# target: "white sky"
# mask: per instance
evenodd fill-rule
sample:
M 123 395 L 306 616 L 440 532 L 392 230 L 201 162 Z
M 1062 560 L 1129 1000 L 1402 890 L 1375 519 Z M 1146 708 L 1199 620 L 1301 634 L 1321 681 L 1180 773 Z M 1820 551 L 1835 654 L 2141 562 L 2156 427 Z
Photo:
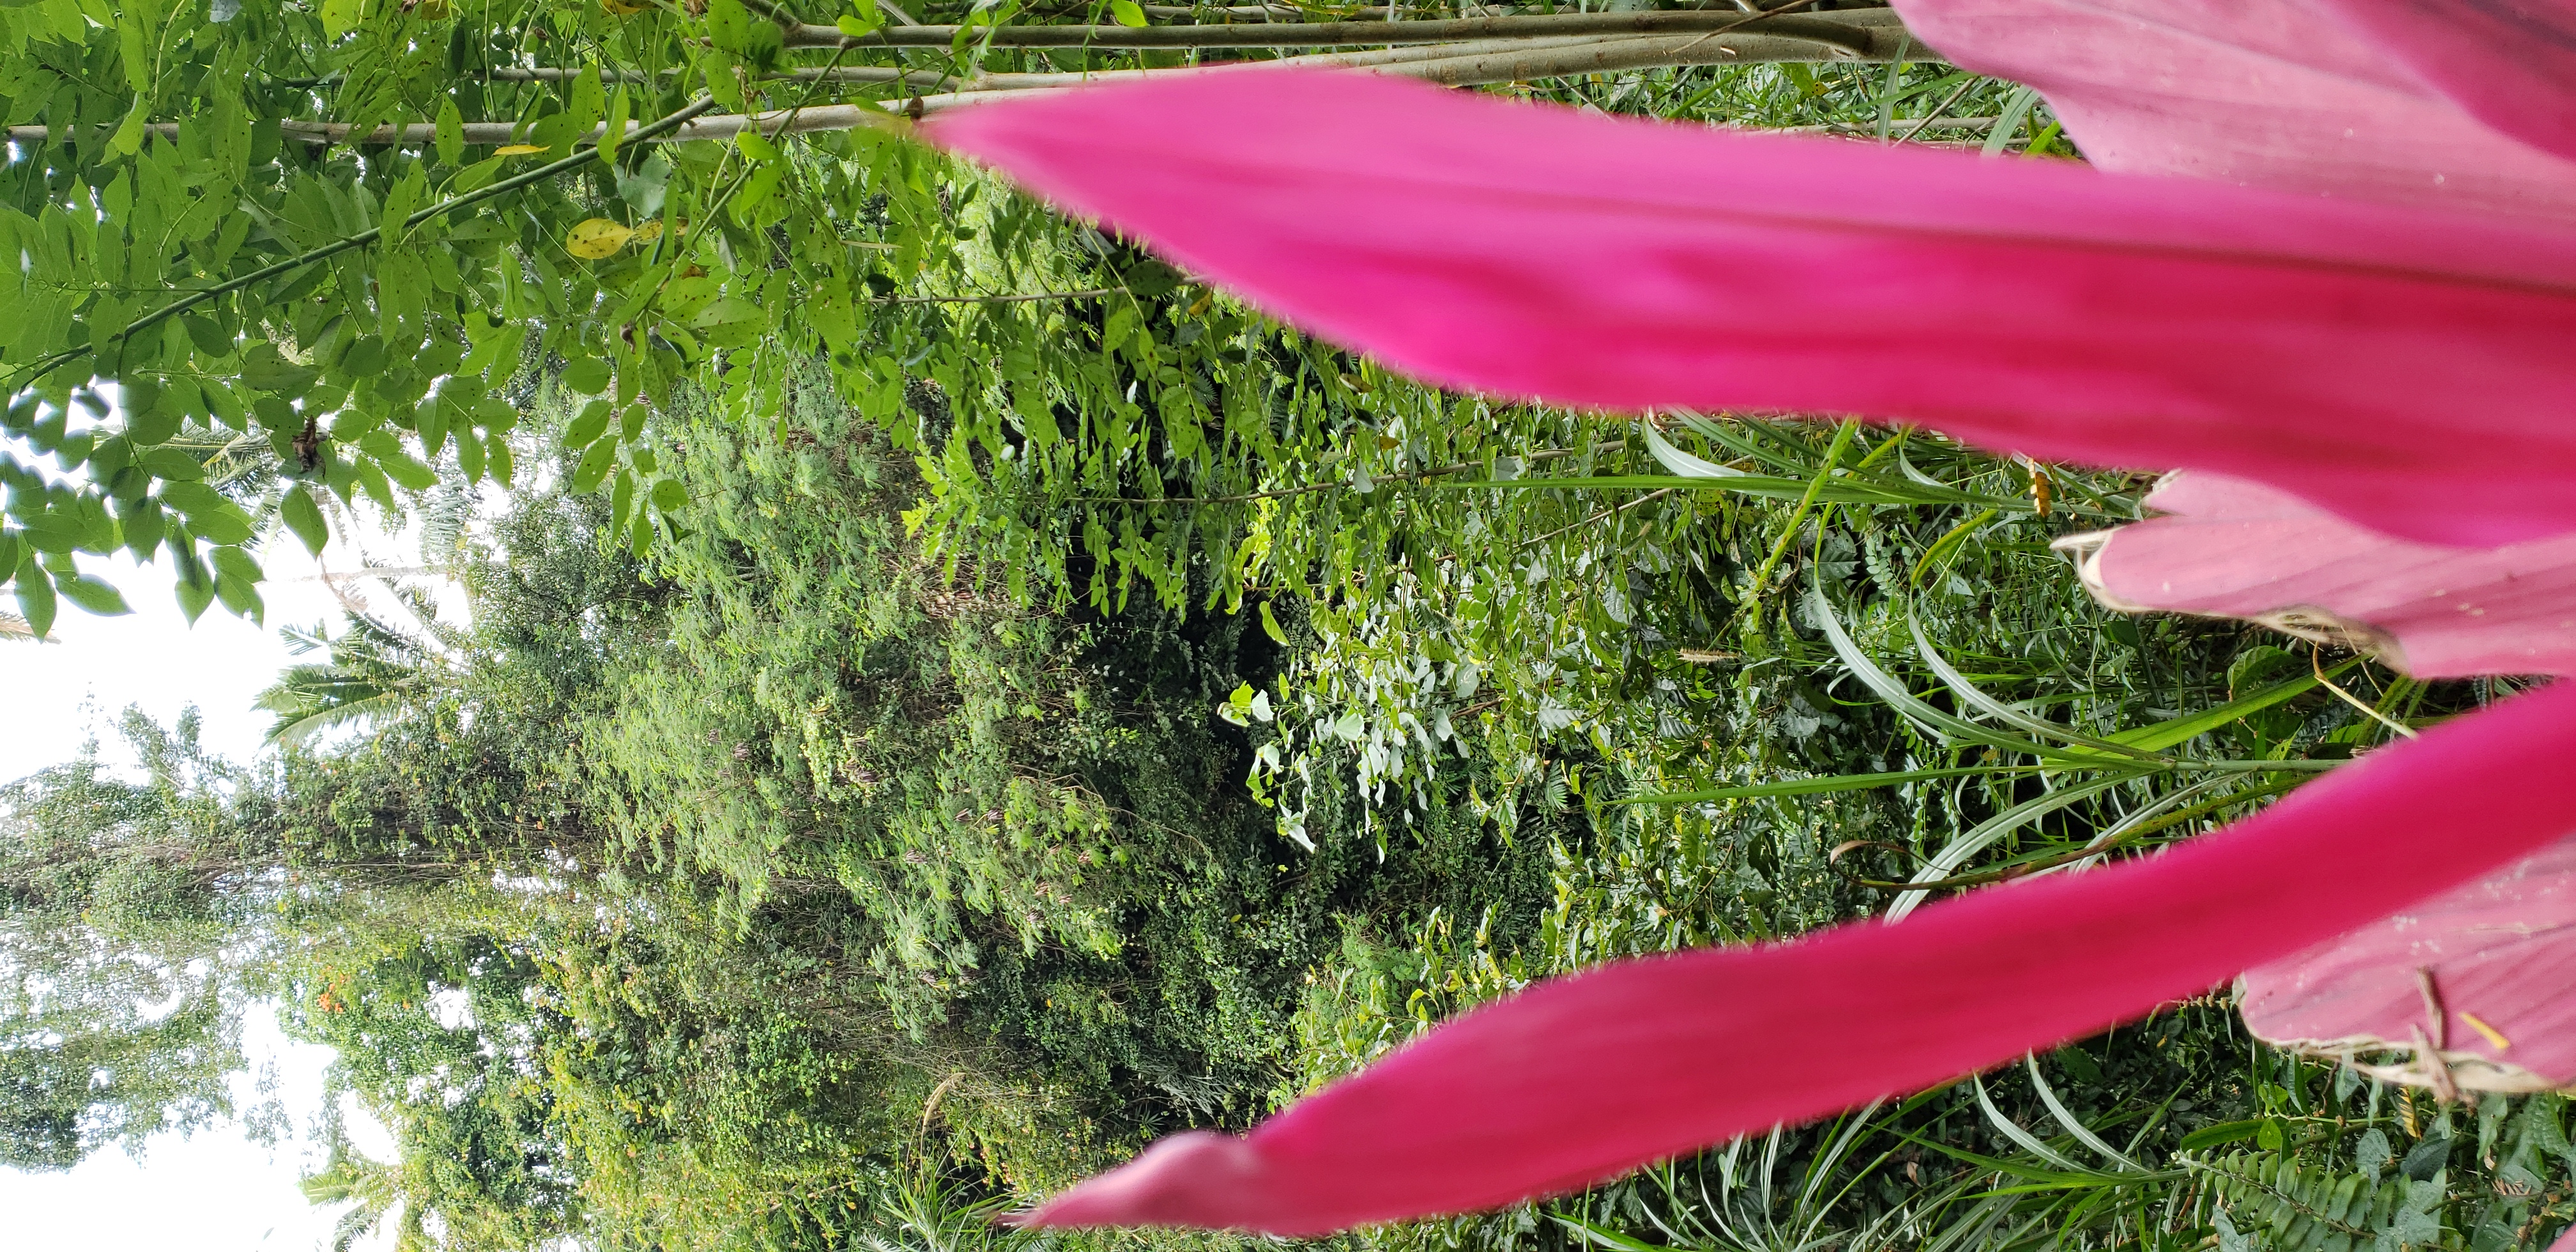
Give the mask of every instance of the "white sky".
M 280 625 L 338 625 L 340 608 L 300 544 L 284 534 L 263 549 L 266 627 L 235 618 L 215 604 L 190 628 L 173 599 L 169 560 L 143 567 L 126 560 L 83 565 L 117 585 L 136 612 L 116 619 L 93 617 L 64 601 L 49 644 L 0 641 L 0 777 L 11 780 L 72 757 L 94 732 L 108 761 L 130 764 L 114 731 L 115 718 L 132 703 L 168 725 L 190 703 L 201 709 L 205 745 L 220 755 L 246 761 L 257 753 L 271 717 L 250 707 L 254 695 L 295 658 L 274 633 Z M 237 1125 L 216 1126 L 187 1139 L 157 1135 L 140 1162 L 111 1149 L 66 1172 L 29 1174 L 0 1168 L 0 1247 L 12 1252 L 307 1252 L 327 1246 L 338 1211 L 315 1209 L 296 1188 L 301 1173 L 320 1166 L 322 1148 L 308 1136 L 322 1105 L 321 1080 L 333 1051 L 287 1040 L 264 1014 L 246 1025 L 245 1045 L 252 1064 L 274 1063 L 296 1136 L 273 1151 L 245 1139 Z M 343 1109 L 354 1146 L 380 1160 L 391 1154 L 391 1138 L 359 1109 Z M 322 563 L 339 572 L 362 567 L 364 552 L 335 540 Z M 378 534 L 366 546 L 394 564 L 410 564 L 409 545 Z M 377 594 L 371 603 L 391 610 L 391 598 Z M 238 1092 L 249 1106 L 248 1075 Z

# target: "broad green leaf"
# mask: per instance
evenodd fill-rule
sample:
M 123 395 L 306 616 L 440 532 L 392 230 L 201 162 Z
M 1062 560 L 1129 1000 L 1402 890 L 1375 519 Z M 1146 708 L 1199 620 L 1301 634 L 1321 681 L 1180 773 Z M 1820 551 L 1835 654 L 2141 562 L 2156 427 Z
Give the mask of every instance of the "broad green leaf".
M 1110 11 L 1114 21 L 1121 25 L 1133 28 L 1141 28 L 1147 25 L 1147 17 L 1135 0 L 1111 0 Z
M 21 616 L 26 620 L 32 633 L 40 638 L 48 635 L 57 611 L 55 589 L 50 575 L 38 562 L 32 552 L 22 558 L 17 569 L 14 588 Z
M 563 439 L 566 449 L 578 449 L 588 447 L 603 434 L 613 413 L 613 409 L 606 397 L 590 400 L 566 428 Z
M 205 476 L 204 466 L 192 455 L 180 449 L 162 447 L 147 449 L 134 458 L 134 463 L 155 477 L 170 481 L 197 481 Z
M 615 453 L 617 445 L 615 441 L 602 440 L 592 444 L 578 463 L 570 479 L 570 488 L 577 493 L 586 493 L 597 488 L 616 461 Z
M 461 159 L 465 148 L 462 130 L 463 120 L 453 96 L 443 96 L 435 124 L 435 148 L 442 163 L 453 165 Z
M 356 30 L 363 17 L 363 0 L 321 0 L 319 11 L 327 37 L 336 40 Z
M 596 396 L 607 389 L 611 381 L 611 371 L 607 362 L 595 357 L 579 357 L 568 363 L 559 376 L 559 381 L 566 387 L 580 394 Z
M 226 607 L 237 615 L 259 622 L 264 617 L 264 602 L 251 582 L 229 572 L 220 572 L 215 579 L 215 595 Z
M 305 545 L 309 551 L 318 555 L 328 542 L 328 529 L 323 515 L 306 486 L 299 484 L 285 493 L 280 502 L 279 510 L 281 519 Z
M 438 474 L 432 469 L 400 449 L 388 455 L 379 453 L 374 460 L 394 482 L 409 490 L 424 491 L 436 485 Z
M 108 583 L 86 574 L 77 574 L 67 577 L 58 577 L 54 582 L 61 596 L 89 613 L 99 616 L 120 616 L 133 612 L 120 593 Z
M 651 493 L 653 504 L 659 510 L 666 513 L 679 511 L 689 503 L 688 492 L 678 480 L 664 477 L 654 483 Z
M 603 131 L 597 145 L 603 161 L 614 163 L 619 146 L 623 141 L 632 119 L 631 104 L 627 88 L 621 83 L 611 95 L 604 120 Z

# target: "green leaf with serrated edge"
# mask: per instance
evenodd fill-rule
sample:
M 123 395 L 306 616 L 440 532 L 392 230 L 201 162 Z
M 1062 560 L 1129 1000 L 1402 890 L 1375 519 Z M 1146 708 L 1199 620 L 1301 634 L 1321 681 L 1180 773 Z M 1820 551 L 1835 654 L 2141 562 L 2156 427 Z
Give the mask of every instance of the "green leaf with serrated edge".
M 306 486 L 299 484 L 284 494 L 279 505 L 280 518 L 310 552 L 318 555 L 324 548 L 329 538 L 324 516 Z

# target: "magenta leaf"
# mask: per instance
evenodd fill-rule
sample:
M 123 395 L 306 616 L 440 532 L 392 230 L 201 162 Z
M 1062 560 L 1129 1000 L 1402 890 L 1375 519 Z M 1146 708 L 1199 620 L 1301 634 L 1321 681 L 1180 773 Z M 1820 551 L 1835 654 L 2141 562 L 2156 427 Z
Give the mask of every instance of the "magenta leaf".
M 2407 66 L 2422 81 L 2454 99 L 2489 126 L 2562 156 L 2576 158 L 2576 2 L 2555 0 L 2318 0 L 2388 55 Z
M 2325 945 L 2246 972 L 2242 1016 L 2256 1036 L 2279 1045 L 2355 1061 L 2375 1076 L 2437 1088 L 2537 1092 L 2575 1085 L 2576 1081 L 2576 839 L 2565 839 L 2499 873 L 2402 909 Z M 2368 1065 L 2370 1052 L 2406 1051 L 2403 1061 Z
M 2466 552 L 2388 538 L 2261 485 L 2209 474 L 2185 472 L 2160 484 L 2145 503 L 2167 515 L 2107 532 L 2063 538 L 2058 546 L 2080 552 L 2083 581 L 2104 603 L 2130 611 L 2156 610 L 2250 619 L 2317 641 L 2374 652 L 2408 673 L 2425 678 L 2576 672 L 2576 535 Z
M 1366 76 L 1283 72 L 1203 75 L 962 109 L 923 124 L 930 139 L 995 165 L 1072 211 L 1101 219 L 1289 321 L 1439 384 L 1619 410 L 1671 405 L 1853 413 L 1925 423 L 1989 447 L 2096 465 L 2205 468 L 2269 482 L 2382 530 L 2430 541 L 2489 546 L 2576 528 L 2576 235 L 2420 210 L 2272 194 L 2181 179 L 2112 178 L 2069 164 L 1760 136 L 1578 114 Z
M 2460 5 L 2318 0 L 1897 0 L 1910 29 L 1963 67 L 2038 87 L 2092 163 L 2112 172 L 2177 174 L 2243 185 L 2527 217 L 2541 223 L 2576 224 L 2576 161 L 2550 155 L 2493 129 L 2375 45 L 2370 32 L 2345 26 L 2335 9 L 2358 16 L 2440 11 L 2442 31 L 2453 34 L 2477 27 Z M 2525 94 L 2510 113 L 2524 118 L 2546 95 Z M 2402 40 L 2401 47 L 2428 48 L 2439 41 Z
M 1924 908 L 1900 924 L 1852 923 L 1787 943 L 1643 958 L 1548 982 L 1449 1022 L 1358 1075 L 1324 1088 L 1238 1139 L 1195 1132 L 1157 1144 L 1130 1165 L 1075 1188 L 1029 1215 L 1035 1225 L 1172 1224 L 1308 1235 L 1376 1221 L 1485 1208 L 1578 1187 L 1656 1159 L 1930 1086 L 2113 1025 L 2486 873 L 2576 829 L 2576 683 L 2517 697 L 2368 756 L 2228 830 L 2088 874 L 2035 879 Z

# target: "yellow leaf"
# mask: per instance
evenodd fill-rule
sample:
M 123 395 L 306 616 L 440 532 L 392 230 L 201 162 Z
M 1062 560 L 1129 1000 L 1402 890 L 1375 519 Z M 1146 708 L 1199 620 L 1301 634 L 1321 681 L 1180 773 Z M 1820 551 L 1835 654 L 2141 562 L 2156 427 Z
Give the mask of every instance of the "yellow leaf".
M 660 238 L 663 232 L 663 223 L 661 219 L 656 218 L 635 229 L 630 241 L 639 243 L 652 241 Z
M 496 151 L 497 155 L 521 155 L 542 153 L 548 151 L 547 147 L 541 145 L 523 144 L 511 144 L 499 147 Z
M 593 217 L 574 226 L 567 235 L 566 246 L 573 255 L 585 259 L 602 259 L 617 253 L 636 235 L 635 231 L 612 220 Z
M 648 0 L 601 0 L 602 8 L 612 16 L 628 16 L 645 10 L 652 7 Z

